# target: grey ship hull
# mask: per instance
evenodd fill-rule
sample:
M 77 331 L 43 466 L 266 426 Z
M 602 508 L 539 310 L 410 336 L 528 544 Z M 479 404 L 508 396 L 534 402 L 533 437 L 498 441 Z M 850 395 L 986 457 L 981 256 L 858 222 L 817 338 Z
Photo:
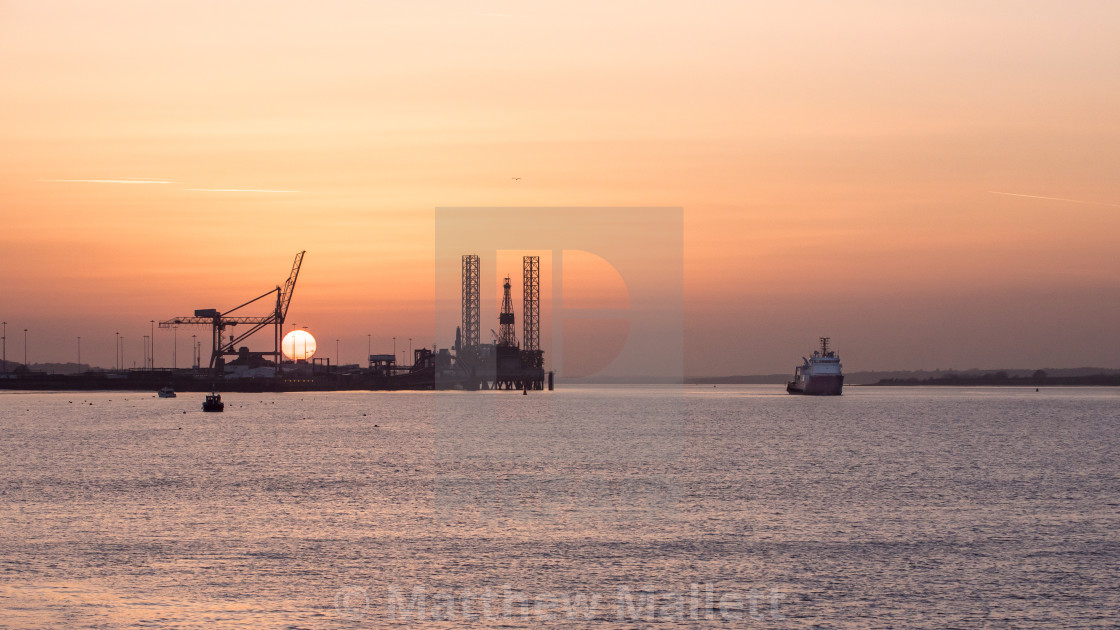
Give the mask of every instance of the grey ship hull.
M 816 395 L 820 396 L 835 395 L 842 395 L 843 375 L 822 375 L 820 376 L 812 376 L 800 381 L 792 381 L 787 384 L 787 392 L 791 394 L 800 395 Z

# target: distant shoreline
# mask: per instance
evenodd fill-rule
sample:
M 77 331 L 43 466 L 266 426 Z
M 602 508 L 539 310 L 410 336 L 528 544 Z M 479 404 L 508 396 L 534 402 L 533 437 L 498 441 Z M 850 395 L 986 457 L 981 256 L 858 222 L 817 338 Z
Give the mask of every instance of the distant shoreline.
M 946 376 L 934 378 L 918 379 L 913 378 L 905 379 L 893 378 L 863 385 L 872 387 L 877 386 L 1011 386 L 1028 387 L 1081 386 L 1120 386 L 1120 375 L 1112 374 L 1098 374 L 1098 375 L 1051 377 L 1020 377 L 1003 375 L 967 376 Z
M 1084 386 L 1088 385 L 1111 386 L 1120 386 L 1120 369 L 1083 367 L 1079 368 L 1057 368 L 1040 370 L 1022 369 L 988 369 L 909 371 L 858 371 L 845 374 L 845 386 L 893 386 L 897 385 L 946 386 Z M 737 375 L 687 378 L 684 383 L 702 385 L 761 385 L 765 384 L 784 385 L 790 380 L 792 374 L 768 374 L 764 375 Z

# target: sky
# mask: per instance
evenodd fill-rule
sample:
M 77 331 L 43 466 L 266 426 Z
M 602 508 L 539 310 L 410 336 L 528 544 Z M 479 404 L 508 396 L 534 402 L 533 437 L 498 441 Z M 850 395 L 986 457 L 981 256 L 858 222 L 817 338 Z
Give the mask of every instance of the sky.
M 24 328 L 31 363 L 75 361 L 79 335 L 84 363 L 113 366 L 116 332 L 126 337 L 126 364 L 138 363 L 150 322 L 239 304 L 284 282 L 296 252 L 308 251 L 287 320 L 351 363 L 399 343 L 451 345 L 454 331 L 435 330 L 436 207 L 683 208 L 683 359 L 685 375 L 786 373 L 827 334 L 849 370 L 1120 366 L 1120 116 L 1120 5 L 1110 1 L 882 2 L 478 2 L 94 1 L 0 0 L 0 318 L 7 322 L 7 357 L 22 360 Z M 172 332 L 156 331 L 156 364 L 171 365 Z M 180 368 L 190 356 L 189 329 L 176 331 Z

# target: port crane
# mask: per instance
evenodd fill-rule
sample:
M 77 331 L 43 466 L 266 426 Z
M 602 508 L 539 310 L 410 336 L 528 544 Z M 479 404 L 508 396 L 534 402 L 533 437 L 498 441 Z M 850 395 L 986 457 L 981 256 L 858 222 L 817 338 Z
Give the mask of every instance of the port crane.
M 255 333 L 269 326 L 274 326 L 274 351 L 259 354 L 274 356 L 277 372 L 281 362 L 281 343 L 283 335 L 283 326 L 305 252 L 301 250 L 295 257 L 290 274 L 284 284 L 238 306 L 223 312 L 213 309 L 199 309 L 194 312 L 194 316 L 177 317 L 159 323 L 159 328 L 170 328 L 174 326 L 199 325 L 207 325 L 212 327 L 212 351 L 209 368 L 213 376 L 219 377 L 224 373 L 225 356 L 238 356 L 236 346 Z M 231 314 L 274 294 L 276 298 L 274 310 L 270 314 L 262 316 L 244 316 Z M 225 334 L 226 327 L 249 326 L 244 332 Z

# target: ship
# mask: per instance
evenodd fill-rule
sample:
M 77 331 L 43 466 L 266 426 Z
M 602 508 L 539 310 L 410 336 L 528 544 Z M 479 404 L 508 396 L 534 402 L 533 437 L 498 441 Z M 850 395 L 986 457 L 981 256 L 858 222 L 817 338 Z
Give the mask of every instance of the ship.
M 224 404 L 221 399 L 221 396 L 215 391 L 213 391 L 207 395 L 202 406 L 203 412 L 222 412 L 224 409 Z
M 796 368 L 793 380 L 788 383 L 786 389 L 789 394 L 808 395 L 841 395 L 843 384 L 842 366 L 838 354 L 829 348 L 830 337 L 820 337 L 821 348 L 814 351 L 810 358 L 803 358 L 803 364 Z

